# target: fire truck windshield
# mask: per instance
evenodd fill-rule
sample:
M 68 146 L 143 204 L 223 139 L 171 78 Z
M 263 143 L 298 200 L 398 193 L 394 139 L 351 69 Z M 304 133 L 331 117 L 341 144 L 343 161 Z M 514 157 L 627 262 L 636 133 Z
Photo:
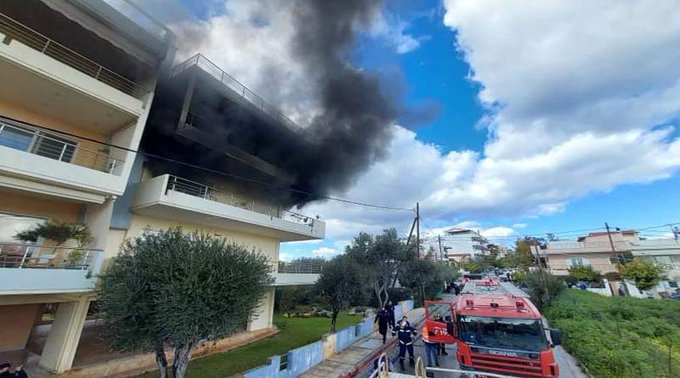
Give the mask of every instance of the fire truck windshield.
M 460 339 L 467 344 L 493 348 L 518 350 L 538 352 L 547 349 L 549 345 L 545 335 L 541 320 L 533 319 L 501 318 L 474 316 L 468 316 L 464 315 L 459 317 L 460 331 Z

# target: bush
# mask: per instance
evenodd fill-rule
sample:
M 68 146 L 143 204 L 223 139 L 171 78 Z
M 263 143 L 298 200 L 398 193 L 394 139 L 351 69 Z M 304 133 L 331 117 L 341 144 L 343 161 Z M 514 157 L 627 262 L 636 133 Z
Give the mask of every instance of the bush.
M 525 273 L 524 283 L 528 286 L 532 302 L 540 309 L 551 302 L 565 287 L 564 281 L 562 279 L 552 275 L 542 270 Z
M 577 281 L 593 282 L 597 282 L 601 281 L 602 277 L 601 273 L 589 265 L 577 265 L 569 268 L 568 271 L 570 277 Z
M 579 290 L 565 290 L 542 311 L 554 327 L 562 330 L 564 347 L 572 353 L 596 377 L 675 377 L 680 370 L 680 356 L 677 352 L 680 348 L 680 303 L 673 301 L 664 301 L 623 297 L 606 297 Z M 671 365 L 669 370 L 668 349 L 670 344 L 672 351 Z

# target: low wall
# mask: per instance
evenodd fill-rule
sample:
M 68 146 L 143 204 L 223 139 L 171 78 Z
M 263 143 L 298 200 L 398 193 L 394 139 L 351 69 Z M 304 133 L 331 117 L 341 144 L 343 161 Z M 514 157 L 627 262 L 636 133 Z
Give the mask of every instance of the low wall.
M 287 352 L 285 366 L 281 365 L 282 356 L 272 356 L 266 365 L 259 366 L 240 375 L 245 378 L 293 378 L 299 376 L 324 360 L 332 357 L 360 339 L 373 333 L 374 322 L 375 316 L 365 317 L 360 324 L 348 327 L 331 334 L 324 335 L 320 341 Z M 398 303 L 395 307 L 395 317 L 398 321 L 402 316 L 413 309 L 413 300 L 406 300 Z

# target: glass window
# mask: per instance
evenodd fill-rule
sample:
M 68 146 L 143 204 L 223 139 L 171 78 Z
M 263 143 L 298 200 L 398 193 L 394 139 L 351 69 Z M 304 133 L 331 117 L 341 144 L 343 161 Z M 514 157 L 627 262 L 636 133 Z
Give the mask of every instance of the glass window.
M 58 137 L 58 136 L 50 134 L 40 133 L 40 136 L 37 140 L 33 148 L 33 153 L 53 159 L 67 162 L 71 162 L 76 150 L 76 145 L 71 141 L 67 139 Z
M 34 134 L 31 130 L 24 129 L 0 122 L 0 146 L 8 147 L 24 151 L 29 151 L 33 140 Z
M 451 310 L 451 305 L 447 303 L 429 303 L 428 306 L 428 311 L 429 319 L 434 320 L 440 320 L 444 322 L 451 321 L 453 318 Z
M 461 340 L 471 345 L 476 345 L 493 348 L 507 349 L 529 351 L 539 351 L 547 349 L 549 345 L 545 333 L 541 320 L 535 319 L 497 318 L 490 317 L 472 316 L 464 315 L 459 318 Z

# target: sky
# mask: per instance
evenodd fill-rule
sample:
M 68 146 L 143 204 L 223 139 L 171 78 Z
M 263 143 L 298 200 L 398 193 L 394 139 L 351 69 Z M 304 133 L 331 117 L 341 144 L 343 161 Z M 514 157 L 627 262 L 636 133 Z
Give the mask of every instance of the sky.
M 429 237 L 455 225 L 478 229 L 495 243 L 510 244 L 518 236 L 554 233 L 565 240 L 602 227 L 643 228 L 649 237 L 665 236 L 671 230 L 663 224 L 680 222 L 680 38 L 680 9 L 676 1 L 656 0 L 587 0 L 526 2 L 507 0 L 387 0 L 367 25 L 358 26 L 348 63 L 379 76 L 385 89 L 394 95 L 402 110 L 391 128 L 391 138 L 386 141 L 386 154 L 358 176 L 351 187 L 331 194 L 358 201 L 410 209 L 420 202 L 422 232 Z M 293 32 L 290 18 L 293 0 L 178 0 L 185 10 L 168 12 L 167 0 L 154 0 L 182 39 L 193 36 L 190 44 L 180 45 L 179 59 L 199 51 L 304 126 L 314 110 L 313 86 L 291 48 Z M 311 203 L 298 211 L 326 220 L 325 240 L 282 244 L 280 257 L 287 259 L 303 256 L 335 257 L 359 231 L 375 233 L 393 226 L 405 235 L 413 221 L 414 211 L 381 210 L 328 201 Z

